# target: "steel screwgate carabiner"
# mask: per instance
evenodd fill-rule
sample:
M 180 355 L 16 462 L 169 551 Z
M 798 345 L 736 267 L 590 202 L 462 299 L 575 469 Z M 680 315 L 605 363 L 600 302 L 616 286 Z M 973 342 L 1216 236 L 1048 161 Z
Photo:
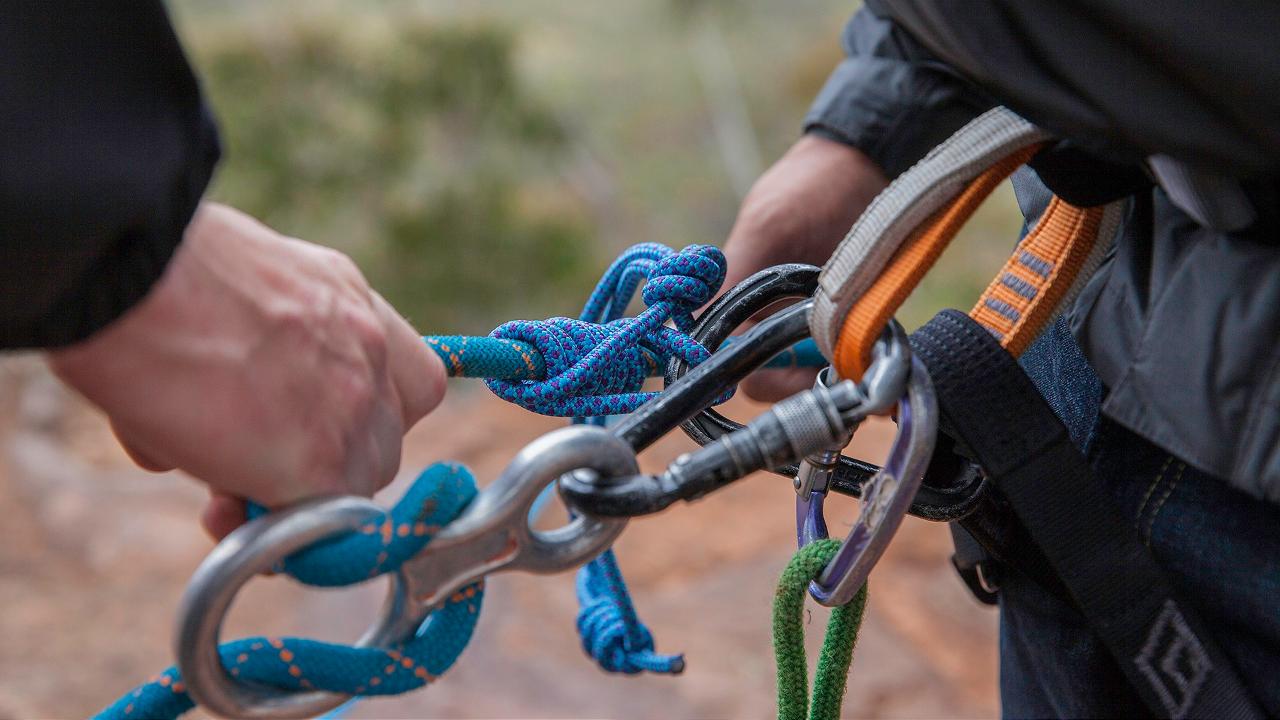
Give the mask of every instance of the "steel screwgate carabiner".
M 905 333 L 895 325 L 876 346 L 875 361 L 862 382 L 846 381 L 801 392 L 777 404 L 739 430 L 721 436 L 701 448 L 679 456 L 662 474 L 600 477 L 565 476 L 559 481 L 560 492 L 571 504 L 595 515 L 614 517 L 631 517 L 657 512 L 678 501 L 692 501 L 740 479 L 753 472 L 787 465 L 846 438 L 869 414 L 890 408 L 905 387 L 909 354 Z
M 676 358 L 668 368 L 664 393 L 623 421 L 633 429 L 658 424 L 656 417 L 670 418 L 672 409 L 686 413 L 681 426 L 688 436 L 703 446 L 744 426 L 705 406 L 726 385 L 736 383 L 790 345 L 809 336 L 808 322 L 814 304 L 810 297 L 817 287 L 818 267 L 792 263 L 762 270 L 729 290 L 700 316 L 691 337 L 710 349 L 718 348 L 738 326 L 757 313 L 785 300 L 802 300 L 762 320 L 732 345 L 718 350 L 706 362 L 691 368 Z M 940 473 L 919 484 L 909 513 L 933 521 L 951 521 L 969 514 L 984 495 L 986 482 L 978 473 Z M 860 498 L 863 487 L 880 468 L 858 459 L 834 453 L 828 491 Z M 706 401 L 701 408 L 692 408 L 686 397 L 692 381 L 706 385 L 712 377 L 722 380 L 702 392 Z M 794 479 L 801 469 L 796 463 L 767 469 Z

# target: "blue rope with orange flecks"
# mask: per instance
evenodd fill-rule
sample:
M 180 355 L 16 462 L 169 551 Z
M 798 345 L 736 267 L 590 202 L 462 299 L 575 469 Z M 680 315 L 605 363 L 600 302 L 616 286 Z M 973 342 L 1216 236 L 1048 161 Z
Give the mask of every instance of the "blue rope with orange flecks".
M 448 670 L 470 640 L 483 599 L 483 582 L 461 590 L 432 613 L 414 637 L 393 648 L 361 648 L 306 639 L 253 637 L 225 643 L 218 647 L 223 667 L 239 680 L 291 690 L 315 689 L 355 695 L 393 695 L 423 687 Z M 402 563 L 419 553 L 443 525 L 455 518 L 477 493 L 472 475 L 460 465 L 441 463 L 425 469 L 395 506 L 356 531 L 314 545 L 287 558 L 279 569 L 305 584 L 328 587 L 349 585 L 397 570 Z M 177 717 L 194 706 L 176 667 L 172 667 L 126 695 L 95 717 L 105 720 Z

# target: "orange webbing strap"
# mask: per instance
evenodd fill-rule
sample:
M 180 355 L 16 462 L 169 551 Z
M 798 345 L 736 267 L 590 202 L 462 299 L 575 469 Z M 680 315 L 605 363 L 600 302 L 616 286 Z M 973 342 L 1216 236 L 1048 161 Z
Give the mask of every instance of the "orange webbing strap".
M 1034 145 L 1020 150 L 1006 157 L 978 175 L 953 201 L 933 214 L 905 241 L 870 287 L 854 304 L 846 315 L 836 343 L 833 364 L 842 378 L 860 378 L 868 367 L 873 344 L 894 314 L 984 199 L 1015 170 L 1033 156 L 1040 146 Z
M 970 312 L 970 316 L 994 335 L 1011 355 L 1019 357 L 1038 335 L 1072 285 L 1091 252 L 1104 214 L 1104 207 L 1082 208 L 1070 205 L 1055 196 L 1040 220 L 1021 242 Z
M 1024 238 L 969 315 L 993 333 L 1010 353 L 1018 357 L 1039 333 L 1068 292 L 1095 245 L 1105 208 L 1075 208 L 1055 196 L 1034 229 Z M 871 348 L 887 323 L 983 200 L 1016 169 L 1030 159 L 1042 146 L 1034 145 L 1015 152 L 978 175 L 955 199 L 928 218 L 903 244 L 881 274 L 846 314 L 836 345 L 833 365 L 842 377 L 861 377 L 869 363 Z

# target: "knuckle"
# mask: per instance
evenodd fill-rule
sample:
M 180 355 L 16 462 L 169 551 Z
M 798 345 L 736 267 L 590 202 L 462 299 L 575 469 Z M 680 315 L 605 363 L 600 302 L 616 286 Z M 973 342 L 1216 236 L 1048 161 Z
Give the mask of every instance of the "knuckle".
M 359 355 L 367 366 L 366 370 L 371 374 L 376 375 L 383 373 L 387 366 L 390 341 L 386 328 L 375 308 L 367 303 L 356 300 L 347 304 L 339 313 L 339 332 L 354 343 Z
M 318 433 L 305 464 L 309 471 L 308 486 L 318 492 L 333 493 L 352 493 L 369 496 L 392 481 L 398 468 L 401 448 L 401 434 L 395 431 L 395 425 L 379 415 L 391 416 L 369 395 L 368 413 L 348 423 L 333 422 L 326 433 Z
M 315 492 L 324 493 L 340 492 L 344 490 L 344 479 L 349 456 L 351 452 L 348 432 L 344 431 L 343 424 L 338 423 L 334 417 L 324 428 L 310 434 L 310 441 L 305 448 L 305 456 L 299 465 L 302 475 L 295 480 L 299 485 L 303 485 Z
M 326 247 L 318 247 L 321 258 L 326 267 L 340 280 L 362 290 L 367 290 L 368 285 L 360 269 L 351 257 L 339 251 Z
M 278 298 L 265 306 L 263 313 L 266 326 L 263 332 L 269 342 L 273 344 L 283 344 L 292 348 L 295 353 L 310 354 L 319 342 L 317 329 L 320 324 L 314 304 L 293 298 Z
M 370 368 L 361 363 L 345 363 L 334 372 L 333 388 L 343 415 L 358 426 L 371 412 L 379 396 L 379 383 Z
M 350 330 L 366 352 L 376 359 L 380 366 L 386 357 L 389 340 L 386 328 L 376 311 L 371 307 L 365 306 L 352 313 L 349 319 Z
M 309 462 L 304 465 L 304 475 L 297 480 L 298 485 L 307 487 L 307 495 L 343 494 L 346 490 L 344 479 L 346 463 L 346 456 L 337 445 L 326 445 L 322 447 L 318 445 L 313 447 Z

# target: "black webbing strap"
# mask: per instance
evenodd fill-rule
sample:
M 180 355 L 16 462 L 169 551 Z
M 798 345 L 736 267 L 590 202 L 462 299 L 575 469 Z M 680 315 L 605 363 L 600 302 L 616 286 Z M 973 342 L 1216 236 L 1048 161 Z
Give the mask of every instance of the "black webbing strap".
M 985 329 L 961 312 L 943 311 L 912 336 L 912 347 L 931 373 L 945 425 L 980 464 L 1040 552 L 1017 555 L 1042 558 L 1047 567 L 1028 568 L 1030 576 L 1054 574 L 1110 652 L 1146 705 L 1161 717 L 1262 718 L 1229 660 L 1188 607 L 1176 599 L 1170 582 L 1093 474 L 1063 425 L 1016 362 Z
M 954 550 L 951 560 L 953 566 L 974 597 L 985 605 L 997 605 L 1001 565 L 991 556 L 974 536 L 958 522 L 948 523 L 952 535 Z

